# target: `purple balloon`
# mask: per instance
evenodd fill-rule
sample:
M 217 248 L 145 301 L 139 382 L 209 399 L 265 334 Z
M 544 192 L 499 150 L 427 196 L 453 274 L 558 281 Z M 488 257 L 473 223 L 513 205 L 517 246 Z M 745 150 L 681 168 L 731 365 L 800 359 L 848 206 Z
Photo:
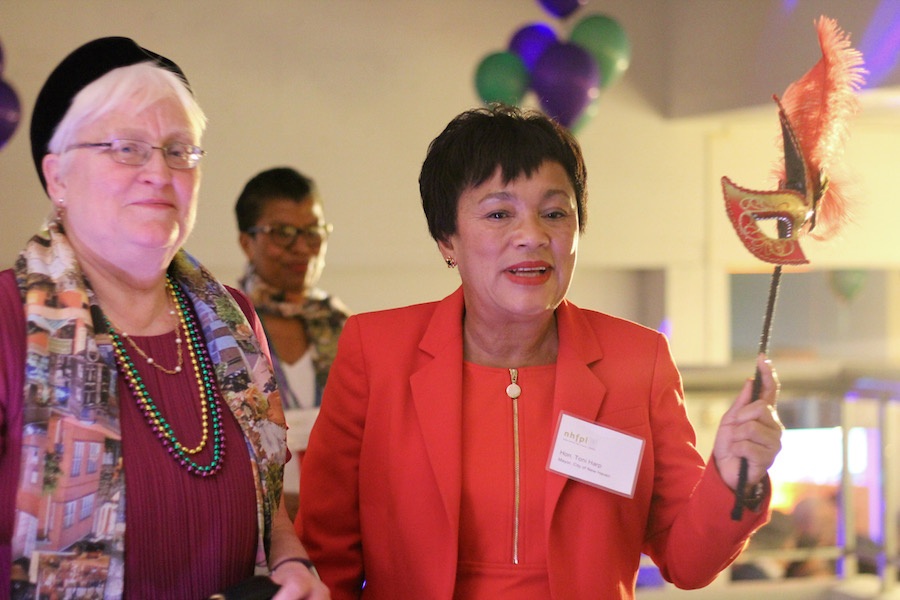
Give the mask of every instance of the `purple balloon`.
M 4 81 L 0 79 L 0 149 L 2 149 L 15 131 L 21 116 L 19 99 L 15 91 Z
M 586 0 L 539 0 L 543 8 L 553 15 L 560 18 L 565 18 L 577 10 L 581 6 L 585 4 Z
M 578 46 L 570 43 L 557 43 L 547 48 L 536 63 L 532 79 L 532 88 L 537 94 L 544 112 L 566 127 L 571 126 L 599 93 L 599 74 L 596 63 L 590 53 Z
M 512 36 L 508 49 L 521 58 L 529 72 L 533 72 L 535 63 L 547 48 L 558 41 L 556 34 L 552 27 L 544 23 L 532 23 L 521 28 Z

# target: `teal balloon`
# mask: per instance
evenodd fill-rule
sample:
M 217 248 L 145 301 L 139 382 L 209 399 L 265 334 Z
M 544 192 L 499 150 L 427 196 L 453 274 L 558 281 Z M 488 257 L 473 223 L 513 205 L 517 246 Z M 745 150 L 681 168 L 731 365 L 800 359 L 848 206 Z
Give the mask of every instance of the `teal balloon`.
M 484 103 L 501 102 L 510 105 L 518 105 L 528 90 L 530 83 L 530 76 L 526 65 L 519 56 L 509 51 L 502 51 L 487 55 L 478 66 L 475 77 L 475 83 L 478 94 Z
M 601 81 L 601 87 L 608 87 L 620 78 L 629 66 L 631 55 L 631 45 L 626 33 L 615 20 L 605 15 L 596 14 L 585 17 L 578 22 L 573 29 L 570 36 L 570 41 L 588 51 L 596 62 L 600 71 Z

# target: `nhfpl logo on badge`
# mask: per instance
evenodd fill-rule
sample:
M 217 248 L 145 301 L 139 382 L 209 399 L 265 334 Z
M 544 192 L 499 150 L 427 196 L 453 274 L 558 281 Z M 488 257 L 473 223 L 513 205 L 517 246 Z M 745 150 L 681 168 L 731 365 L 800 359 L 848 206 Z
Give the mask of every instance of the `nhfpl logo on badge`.
M 571 430 L 567 430 L 562 432 L 561 438 L 565 441 L 572 443 L 582 448 L 589 449 L 596 449 L 598 445 L 598 439 L 592 436 L 588 436 Z
M 595 423 L 561 411 L 547 466 L 548 470 L 581 482 L 628 497 L 633 497 L 644 446 L 642 438 Z

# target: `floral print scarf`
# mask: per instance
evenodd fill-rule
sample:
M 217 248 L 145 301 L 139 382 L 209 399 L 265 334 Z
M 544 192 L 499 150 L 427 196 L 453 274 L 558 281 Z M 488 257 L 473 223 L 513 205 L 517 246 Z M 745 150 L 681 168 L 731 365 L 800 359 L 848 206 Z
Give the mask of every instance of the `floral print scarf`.
M 15 272 L 25 305 L 27 339 L 24 402 L 23 472 L 17 496 L 16 525 L 13 541 L 13 557 L 26 556 L 32 559 L 32 572 L 43 567 L 51 577 L 68 577 L 68 587 L 77 579 L 105 598 L 119 598 L 123 590 L 125 517 L 124 477 L 119 476 L 121 454 L 117 370 L 110 338 L 105 329 L 103 313 L 80 267 L 60 222 L 51 221 L 30 240 L 16 261 Z M 168 270 L 194 307 L 213 364 L 222 398 L 241 426 L 250 455 L 256 486 L 259 537 L 256 556 L 256 572 L 264 573 L 273 520 L 281 495 L 283 465 L 286 457 L 285 427 L 279 394 L 271 367 L 240 308 L 229 293 L 213 276 L 184 250 L 179 250 Z M 95 526 L 89 541 L 79 543 L 80 553 L 60 552 L 73 544 L 59 539 L 47 523 L 51 498 L 60 482 L 60 461 L 69 427 L 91 428 L 104 443 L 96 445 L 96 467 L 100 470 L 93 508 Z
M 319 289 L 310 289 L 303 303 L 287 302 L 285 293 L 265 283 L 249 263 L 239 282 L 240 287 L 250 298 L 259 314 L 273 314 L 288 318 L 298 318 L 305 329 L 307 338 L 314 348 L 313 364 L 315 372 L 315 382 L 316 396 L 314 405 L 319 406 L 330 368 L 336 355 L 338 338 L 350 313 L 340 300 Z M 297 408 L 302 406 L 289 386 L 273 351 L 273 360 L 285 410 Z

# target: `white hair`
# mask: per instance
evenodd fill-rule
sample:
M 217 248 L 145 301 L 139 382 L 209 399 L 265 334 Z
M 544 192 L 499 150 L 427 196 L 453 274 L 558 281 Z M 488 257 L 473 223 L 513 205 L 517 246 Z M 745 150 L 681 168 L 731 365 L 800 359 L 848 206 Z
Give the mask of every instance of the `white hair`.
M 75 141 L 75 137 L 82 128 L 93 123 L 127 102 L 138 112 L 161 99 L 174 97 L 185 109 L 192 132 L 195 138 L 193 143 L 198 144 L 206 125 L 206 116 L 183 81 L 178 75 L 151 62 L 144 62 L 112 70 L 83 88 L 73 99 L 70 107 L 56 128 L 48 144 L 48 151 L 55 154 L 61 153 Z

